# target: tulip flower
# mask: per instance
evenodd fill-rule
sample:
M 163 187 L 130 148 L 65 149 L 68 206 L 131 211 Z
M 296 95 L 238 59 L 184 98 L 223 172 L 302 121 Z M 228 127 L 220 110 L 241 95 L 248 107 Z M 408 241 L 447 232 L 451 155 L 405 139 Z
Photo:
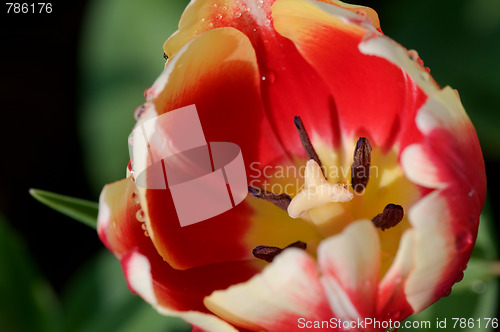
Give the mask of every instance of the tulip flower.
M 377 14 L 371 9 L 334 0 L 193 0 L 184 12 L 177 32 L 165 42 L 166 68 L 146 94 L 146 103 L 136 111 L 137 127 L 155 117 L 188 105 L 196 105 L 206 137 L 211 141 L 233 142 L 242 148 L 250 193 L 241 204 L 216 217 L 181 228 L 169 191 L 144 188 L 136 184 L 136 166 L 144 163 L 148 153 L 133 145 L 134 159 L 129 165 L 126 179 L 107 185 L 101 193 L 97 234 L 121 262 L 129 287 L 163 314 L 178 316 L 202 331 L 291 331 L 315 324 L 350 322 L 367 318 L 381 322 L 398 322 L 423 310 L 450 292 L 452 285 L 462 278 L 477 235 L 479 216 L 484 202 L 486 182 L 484 164 L 477 136 L 455 90 L 438 86 L 416 52 L 407 50 L 381 33 Z M 384 326 L 350 326 L 346 330 L 385 330 Z M 150 148 L 162 150 L 166 145 L 158 144 Z M 168 143 L 168 132 L 162 134 Z

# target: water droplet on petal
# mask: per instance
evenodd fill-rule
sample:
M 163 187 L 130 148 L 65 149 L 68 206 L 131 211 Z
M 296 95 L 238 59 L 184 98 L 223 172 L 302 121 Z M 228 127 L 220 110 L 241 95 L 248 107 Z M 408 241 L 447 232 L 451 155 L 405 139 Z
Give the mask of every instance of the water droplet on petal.
M 274 83 L 276 79 L 276 75 L 272 72 L 270 72 L 265 75 L 261 77 L 262 81 L 265 81 L 272 84 L 273 83 Z
M 265 26 L 269 26 L 271 22 L 269 19 L 265 19 L 264 24 Z
M 428 81 L 430 78 L 430 74 L 428 72 L 422 71 L 420 73 L 421 78 L 425 81 Z
M 245 7 L 244 10 L 245 13 L 247 13 L 251 10 L 250 9 L 249 7 Z
M 144 235 L 147 237 L 149 237 L 149 234 L 147 230 L 145 232 L 144 230 Z
M 134 116 L 135 120 L 138 120 L 144 111 L 145 109 L 144 105 L 141 105 L 137 107 L 134 111 Z
M 142 223 L 141 228 L 146 231 L 147 231 L 147 227 L 145 223 Z
M 399 320 L 400 315 L 401 315 L 400 311 L 392 311 L 394 312 L 390 312 L 387 316 L 387 318 L 389 318 L 393 320 Z
M 220 14 L 217 14 L 215 18 L 217 20 L 215 21 L 220 21 L 223 17 L 223 15 L 219 13 Z
M 236 18 L 240 18 L 242 14 L 240 11 L 238 11 L 234 13 L 234 17 Z
M 263 6 L 264 2 L 263 0 L 259 0 L 258 2 L 257 0 L 257 8 L 259 8 L 259 9 Z
M 144 222 L 145 220 L 145 214 L 143 210 L 141 209 L 139 209 L 136 213 L 136 219 L 141 222 Z
M 134 192 L 132 195 L 132 199 L 134 204 L 139 204 L 140 200 L 139 202 L 139 196 Z
M 475 193 L 475 189 L 471 189 L 468 194 L 468 196 L 472 198 Z
M 361 16 L 366 16 L 367 15 L 365 11 L 360 9 L 359 11 L 358 9 L 356 13 Z
M 213 23 L 209 23 L 208 26 L 210 29 L 213 28 L 214 24 L 213 26 Z
M 455 283 L 457 283 L 463 280 L 464 276 L 464 272 L 460 272 L 456 278 L 455 281 Z
M 222 9 L 225 11 L 228 9 L 227 5 L 226 7 L 225 5 Z
M 461 252 L 465 251 L 470 248 L 470 247 L 473 243 L 473 238 L 471 233 L 467 230 L 462 230 L 457 233 L 457 236 L 455 240 L 455 246 L 457 251 Z

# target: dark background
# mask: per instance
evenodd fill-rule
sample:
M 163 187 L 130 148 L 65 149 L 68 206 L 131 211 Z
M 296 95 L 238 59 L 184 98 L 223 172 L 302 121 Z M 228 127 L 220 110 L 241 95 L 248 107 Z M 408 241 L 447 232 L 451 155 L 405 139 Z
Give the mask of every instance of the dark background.
M 28 193 L 28 188 L 37 188 L 97 201 L 99 190 L 88 175 L 100 172 L 99 160 L 89 167 L 81 152 L 86 141 L 78 122 L 86 96 L 81 62 L 83 54 L 81 41 L 84 21 L 91 1 L 76 0 L 52 2 L 54 11 L 50 14 L 6 14 L 6 7 L 1 7 L 0 30 L 1 45 L 0 60 L 2 65 L 1 80 L 2 113 L 0 188 L 0 212 L 22 236 L 38 266 L 59 292 L 78 268 L 102 247 L 94 231 L 38 203 Z M 409 48 L 416 48 L 440 85 L 450 85 L 459 90 L 464 104 L 478 130 L 485 155 L 489 188 L 489 198 L 493 206 L 494 220 L 498 219 L 498 192 L 494 190 L 499 183 L 500 151 L 498 144 L 500 92 L 500 26 L 495 25 L 496 13 L 500 13 L 500 8 L 491 1 L 477 1 L 490 3 L 492 13 L 474 12 L 474 5 L 467 1 L 354 1 L 373 7 L 379 14 L 384 32 Z M 127 123 L 133 123 L 132 112 L 136 105 L 130 105 L 130 110 L 123 110 Z M 492 15 L 491 23 L 486 23 L 482 15 Z M 111 178 L 107 182 L 123 177 L 125 171 Z M 158 58 L 160 62 L 162 44 L 158 43 Z M 142 90 L 138 90 L 136 100 L 141 100 Z M 124 171 L 127 160 L 120 160 Z M 123 139 L 123 150 L 128 147 Z M 148 81 L 153 82 L 155 76 L 151 76 Z M 136 20 L 147 20 L 143 16 Z M 124 54 L 115 54 L 119 58 Z

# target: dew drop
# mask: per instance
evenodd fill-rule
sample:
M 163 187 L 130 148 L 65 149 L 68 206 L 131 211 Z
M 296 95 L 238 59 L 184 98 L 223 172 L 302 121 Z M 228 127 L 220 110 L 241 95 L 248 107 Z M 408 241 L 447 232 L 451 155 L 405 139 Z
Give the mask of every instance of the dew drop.
M 242 14 L 240 11 L 238 11 L 234 13 L 234 17 L 236 18 L 240 18 Z
M 146 231 L 147 231 L 147 227 L 145 223 L 142 223 L 141 228 Z
M 475 193 L 475 190 L 473 189 L 471 189 L 468 194 L 468 197 L 472 198 Z
M 226 6 L 225 5 L 222 9 L 225 11 L 227 11 L 228 7 Z
M 469 231 L 465 230 L 458 232 L 455 242 L 455 246 L 457 251 L 461 252 L 465 251 L 470 248 L 470 247 L 473 243 L 473 239 L 472 235 Z
M 223 17 L 223 15 L 219 13 L 219 14 L 216 15 L 215 19 L 216 21 L 220 21 Z
M 399 320 L 400 315 L 401 315 L 400 311 L 392 311 L 394 312 L 390 312 L 387 316 L 387 318 L 389 318 L 393 320 Z
M 276 78 L 276 75 L 272 72 L 270 72 L 265 75 L 261 77 L 261 80 L 267 82 L 271 84 L 275 82 Z
M 132 135 L 131 134 L 128 138 L 128 145 L 132 146 L 134 141 L 134 136 Z
M 149 234 L 147 230 L 145 232 L 144 230 L 144 235 L 147 237 L 149 237 Z
M 246 13 L 247 13 L 251 10 L 250 9 L 249 7 L 245 7 L 243 11 Z
M 365 11 L 360 9 L 359 11 L 358 9 L 356 13 L 361 16 L 363 16 L 363 17 L 367 15 Z
M 420 73 L 421 78 L 425 81 L 428 81 L 430 78 L 430 74 L 428 72 L 422 71 Z
M 139 209 L 136 213 L 136 219 L 141 222 L 144 222 L 145 220 L 145 214 L 143 210 L 141 209 Z
M 139 196 L 134 192 L 132 195 L 132 199 L 134 204 L 139 204 L 140 200 L 139 202 Z
M 137 107 L 134 111 L 134 116 L 135 120 L 138 120 L 143 113 L 145 109 L 144 105 L 141 105 Z
M 213 28 L 214 24 L 213 26 L 213 23 L 209 23 L 208 26 L 210 29 Z
M 271 22 L 269 19 L 265 19 L 264 24 L 265 26 L 269 26 Z
M 211 6 L 215 9 L 217 9 L 218 5 L 216 3 Z
M 463 280 L 464 276 L 464 272 L 460 272 L 457 276 L 455 280 L 455 283 L 457 283 Z
M 257 8 L 259 8 L 259 9 L 263 6 L 264 2 L 263 0 L 259 0 L 258 2 L 257 0 Z
M 408 55 L 413 61 L 417 61 L 419 57 L 418 52 L 415 50 L 408 50 Z

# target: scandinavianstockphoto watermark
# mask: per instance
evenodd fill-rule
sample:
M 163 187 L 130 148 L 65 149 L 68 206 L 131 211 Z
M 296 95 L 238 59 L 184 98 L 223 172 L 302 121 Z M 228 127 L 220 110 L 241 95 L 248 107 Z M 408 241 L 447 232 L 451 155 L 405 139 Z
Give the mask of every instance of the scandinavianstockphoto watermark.
M 262 166 L 261 162 L 252 162 L 249 166 L 248 179 L 249 177 L 249 186 L 257 187 L 276 194 L 282 194 L 293 195 L 303 189 L 306 170 L 306 165 L 299 166 L 291 165 L 282 166 L 282 165 L 273 166 L 269 165 Z M 323 165 L 315 170 L 309 169 L 308 172 L 318 172 L 309 175 L 316 177 L 326 177 L 330 183 L 335 183 L 338 178 L 338 183 L 342 184 L 344 188 L 351 188 L 351 173 L 360 178 L 367 178 L 371 179 L 379 177 L 379 170 L 377 166 L 371 166 L 368 168 L 355 168 L 340 166 L 331 166 L 327 167 Z M 365 192 L 365 186 L 359 183 L 354 186 L 353 193 L 358 196 L 362 196 Z M 341 185 L 338 189 L 341 190 Z

